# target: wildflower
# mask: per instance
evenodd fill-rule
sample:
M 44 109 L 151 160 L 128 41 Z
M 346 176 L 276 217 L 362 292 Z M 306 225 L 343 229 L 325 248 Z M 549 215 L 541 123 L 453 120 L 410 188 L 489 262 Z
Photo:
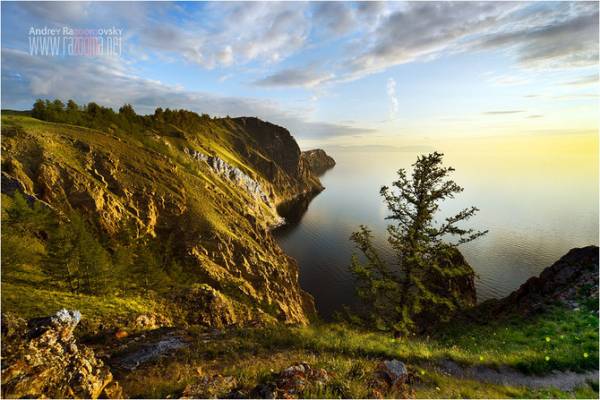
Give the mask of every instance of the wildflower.
M 590 355 L 586 352 L 583 353 L 584 358 L 588 358 L 589 356 Z
M 484 361 L 484 357 L 483 356 L 479 356 L 479 360 L 482 361 Z
M 546 342 L 550 342 L 551 341 L 550 337 L 546 336 L 548 337 L 545 338 Z
M 425 373 L 425 370 L 422 370 L 420 371 L 421 375 L 425 375 L 426 371 Z

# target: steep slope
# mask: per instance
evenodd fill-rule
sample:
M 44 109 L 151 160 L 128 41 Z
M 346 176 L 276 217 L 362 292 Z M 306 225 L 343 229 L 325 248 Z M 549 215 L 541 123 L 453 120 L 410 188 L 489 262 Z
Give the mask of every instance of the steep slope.
M 297 267 L 294 261 L 285 255 L 269 234 L 269 227 L 281 222 L 276 206 L 297 196 L 320 191 L 322 187 L 300 158 L 300 151 L 293 137 L 283 128 L 255 119 L 213 119 L 195 116 L 194 125 L 160 123 L 141 129 L 141 134 L 133 134 L 111 124 L 102 130 L 42 121 L 28 117 L 5 115 L 2 119 L 2 192 L 11 196 L 16 188 L 64 213 L 77 209 L 109 238 L 133 230 L 138 237 L 153 237 L 169 242 L 180 263 L 193 272 L 194 280 L 188 284 L 189 290 L 172 294 L 181 304 L 188 322 L 218 325 L 257 320 L 278 320 L 293 323 L 306 323 L 314 310 L 311 298 L 299 288 Z

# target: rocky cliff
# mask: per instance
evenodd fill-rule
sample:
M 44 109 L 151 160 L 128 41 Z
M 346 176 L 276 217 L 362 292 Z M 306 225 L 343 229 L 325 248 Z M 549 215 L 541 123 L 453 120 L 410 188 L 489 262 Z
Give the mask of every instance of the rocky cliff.
M 321 149 L 315 149 L 302 152 L 301 157 L 308 165 L 312 173 L 316 175 L 320 175 L 327 171 L 335 166 L 335 161 L 331 156 L 327 155 L 325 151 Z
M 138 117 L 135 134 L 113 124 L 100 129 L 43 121 L 23 116 L 2 116 L 2 141 L 3 193 L 12 196 L 17 189 L 33 200 L 45 203 L 61 214 L 77 209 L 108 238 L 116 238 L 125 232 L 133 232 L 137 238 L 149 237 L 169 242 L 176 257 L 195 277 L 187 290 L 172 294 L 172 299 L 179 302 L 189 323 L 216 324 L 244 323 L 252 320 L 306 323 L 314 310 L 312 299 L 298 286 L 298 269 L 295 261 L 284 254 L 269 233 L 269 228 L 282 220 L 276 210 L 279 203 L 322 190 L 319 180 L 310 171 L 293 137 L 284 128 L 253 118 L 215 119 L 192 114 L 191 123 L 176 123 Z
M 517 312 L 521 314 L 530 314 L 542 311 L 549 306 L 559 304 L 572 308 L 579 308 L 582 302 L 591 302 L 597 306 L 598 301 L 599 281 L 599 248 L 594 245 L 581 248 L 574 248 L 549 267 L 545 268 L 540 275 L 529 279 L 510 295 L 500 300 L 489 302 L 488 306 L 497 312 Z

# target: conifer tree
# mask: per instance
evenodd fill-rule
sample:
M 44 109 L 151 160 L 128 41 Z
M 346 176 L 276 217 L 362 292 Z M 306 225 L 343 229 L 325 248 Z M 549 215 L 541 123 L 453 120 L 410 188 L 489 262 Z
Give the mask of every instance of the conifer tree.
M 352 234 L 351 239 L 367 261 L 362 263 L 355 254 L 352 259 L 351 269 L 357 280 L 357 294 L 364 302 L 372 320 L 382 328 L 407 333 L 417 329 L 416 320 L 425 313 L 435 314 L 439 317 L 450 314 L 461 305 L 460 293 L 451 290 L 449 283 L 473 273 L 457 250 L 457 246 L 479 238 L 487 232 L 458 227 L 458 223 L 472 217 L 479 210 L 475 207 L 467 208 L 437 224 L 434 219 L 442 201 L 453 197 L 464 190 L 447 176 L 455 169 L 442 166 L 443 154 L 436 152 L 417 158 L 410 179 L 405 168 L 397 172 L 398 179 L 392 183 L 393 189 L 383 185 L 380 192 L 390 212 L 387 218 L 393 222 L 388 227 L 388 241 L 394 251 L 394 261 L 390 263 L 379 255 L 373 244 L 372 232 L 366 226 L 361 226 L 359 231 Z M 455 241 L 448 240 L 455 236 Z

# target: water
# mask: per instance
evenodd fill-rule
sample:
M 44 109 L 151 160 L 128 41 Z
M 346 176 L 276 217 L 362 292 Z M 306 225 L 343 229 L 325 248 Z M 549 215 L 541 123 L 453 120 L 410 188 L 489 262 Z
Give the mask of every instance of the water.
M 485 237 L 460 247 L 461 251 L 478 275 L 476 284 L 479 301 L 506 296 L 530 277 L 538 274 L 570 249 L 598 243 L 598 173 L 597 154 L 521 154 L 510 152 L 477 152 L 465 153 L 446 151 L 445 164 L 455 167 L 454 180 L 466 189 L 456 198 L 443 205 L 440 218 L 465 207 L 475 205 L 481 210 L 467 225 L 480 229 L 490 229 Z M 317 308 L 323 317 L 328 318 L 344 304 L 351 304 L 355 299 L 352 277 L 348 270 L 351 254 L 355 251 L 348 237 L 361 224 L 369 226 L 375 232 L 377 248 L 386 255 L 390 253 L 385 241 L 385 231 L 387 210 L 379 195 L 379 186 L 393 182 L 397 168 L 408 167 L 416 160 L 418 153 L 408 152 L 353 152 L 334 150 L 329 152 L 338 164 L 321 177 L 325 190 L 312 201 L 300 222 L 276 233 L 280 245 L 300 263 L 300 286 L 315 297 Z

